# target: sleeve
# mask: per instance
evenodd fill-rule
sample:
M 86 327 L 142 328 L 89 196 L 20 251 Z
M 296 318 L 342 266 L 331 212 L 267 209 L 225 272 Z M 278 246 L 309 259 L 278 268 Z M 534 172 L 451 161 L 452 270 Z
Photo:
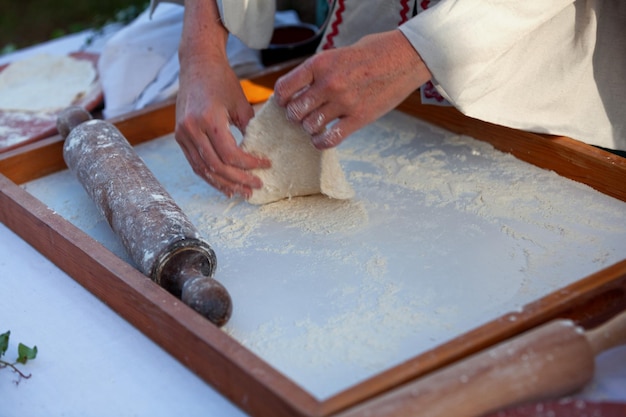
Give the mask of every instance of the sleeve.
M 602 129 L 610 129 L 594 79 L 592 62 L 595 42 L 596 22 L 590 2 L 567 0 L 529 0 L 525 1 L 507 0 L 443 0 L 435 6 L 417 15 L 400 28 L 429 68 L 438 91 L 456 107 L 469 116 L 511 127 L 546 133 L 553 133 L 594 140 L 594 136 L 608 138 L 611 132 L 597 132 L 598 126 Z M 593 127 L 586 127 L 580 120 L 589 119 L 589 114 L 600 119 Z
M 276 7 L 276 2 L 271 0 L 215 0 L 217 4 L 224 25 L 230 33 L 238 38 L 247 46 L 254 49 L 261 49 L 265 48 L 269 45 L 273 32 Z M 151 0 L 150 4 L 151 12 L 162 2 L 170 2 L 184 5 L 184 0 Z

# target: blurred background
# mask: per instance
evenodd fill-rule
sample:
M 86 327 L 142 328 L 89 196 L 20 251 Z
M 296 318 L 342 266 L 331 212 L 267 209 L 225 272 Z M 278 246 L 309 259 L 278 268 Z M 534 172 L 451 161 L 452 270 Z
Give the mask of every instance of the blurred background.
M 126 23 L 132 20 L 148 6 L 149 1 L 141 0 L 0 0 L 0 54 L 6 53 L 61 36 L 91 28 L 98 29 L 109 23 Z
M 88 29 L 98 29 L 110 23 L 128 23 L 149 6 L 149 0 L 0 0 L 0 55 L 54 38 Z M 299 14 L 302 21 L 320 24 L 324 21 L 325 9 L 320 11 L 320 7 L 326 6 L 327 0 L 277 0 L 277 9 L 295 9 Z

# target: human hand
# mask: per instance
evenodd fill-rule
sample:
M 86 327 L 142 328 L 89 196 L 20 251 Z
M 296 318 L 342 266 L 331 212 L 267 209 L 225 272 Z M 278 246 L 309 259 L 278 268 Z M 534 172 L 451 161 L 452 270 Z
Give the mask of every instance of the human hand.
M 310 58 L 277 81 L 275 87 L 275 94 L 278 104 L 285 107 L 289 118 L 302 124 L 303 128 L 311 135 L 314 146 L 319 149 L 334 147 L 341 143 L 347 136 L 383 115 L 394 108 L 412 92 L 430 79 L 431 75 L 418 53 L 399 30 L 366 36 L 351 46 L 320 52 Z M 327 128 L 328 124 L 336 120 L 334 124 Z
M 254 116 L 253 109 L 247 101 L 236 76 L 228 66 L 211 64 L 198 66 L 197 70 L 187 69 L 185 77 L 181 78 L 176 107 L 176 116 L 177 120 L 175 137 L 196 174 L 229 197 L 238 194 L 248 199 L 253 189 L 260 188 L 262 184 L 259 178 L 251 174 L 248 170 L 270 167 L 270 161 L 246 153 L 237 144 L 230 130 L 231 123 L 244 133 L 249 120 Z
M 229 65 L 225 50 L 225 46 L 228 33 L 218 19 L 219 15 L 215 2 L 200 0 L 188 0 L 185 5 L 185 13 L 182 38 L 179 53 L 181 67 L 179 79 L 180 83 L 176 106 L 176 126 L 175 137 L 195 173 L 229 197 L 238 194 L 248 199 L 253 189 L 262 187 L 261 180 L 248 171 L 253 169 L 270 167 L 270 161 L 246 153 L 237 144 L 229 127 L 233 125 L 243 132 L 254 113 L 243 92 L 237 77 Z

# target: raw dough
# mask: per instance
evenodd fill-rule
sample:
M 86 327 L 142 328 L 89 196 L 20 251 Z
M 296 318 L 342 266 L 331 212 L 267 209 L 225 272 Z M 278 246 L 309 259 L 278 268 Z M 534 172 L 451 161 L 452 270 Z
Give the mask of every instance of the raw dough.
M 68 56 L 58 56 L 47 54 L 40 54 L 13 63 L 0 72 L 0 110 L 7 110 L 37 112 L 46 111 L 55 111 L 69 106 L 78 98 L 87 92 L 96 78 L 96 71 L 91 61 L 81 60 Z
M 258 176 L 263 182 L 263 188 L 254 191 L 248 201 L 253 204 L 264 204 L 287 198 L 321 193 L 334 199 L 348 199 L 354 196 L 354 191 L 346 179 L 335 148 L 321 151 L 312 146 L 310 137 L 299 124 L 293 123 L 287 119 L 285 110 L 277 105 L 272 96 L 249 123 L 241 146 L 250 153 L 263 155 L 272 161 L 272 168 L 253 170 L 252 173 Z

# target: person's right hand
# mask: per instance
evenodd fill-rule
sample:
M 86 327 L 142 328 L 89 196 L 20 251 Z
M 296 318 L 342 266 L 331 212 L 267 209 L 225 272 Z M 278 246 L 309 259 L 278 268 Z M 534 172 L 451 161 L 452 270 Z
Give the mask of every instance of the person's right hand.
M 185 77 L 181 77 L 176 107 L 176 116 L 177 120 L 175 137 L 196 174 L 229 197 L 237 194 L 248 199 L 253 190 L 262 186 L 261 180 L 248 171 L 252 169 L 270 167 L 270 161 L 246 153 L 237 144 L 230 130 L 231 123 L 243 132 L 254 113 L 246 99 L 237 78 L 228 65 L 217 65 L 212 63 L 187 67 Z
M 248 170 L 270 167 L 270 161 L 244 152 L 237 144 L 229 126 L 234 125 L 243 133 L 254 113 L 243 92 L 238 79 L 230 67 L 225 52 L 225 46 L 227 33 L 218 20 L 210 20 L 209 17 L 217 13 L 213 2 L 201 1 L 186 1 L 185 12 L 185 23 L 179 53 L 181 67 L 179 79 L 180 83 L 176 106 L 176 128 L 175 137 L 195 173 L 229 197 L 237 194 L 247 198 L 251 195 L 253 189 L 260 188 L 262 184 L 259 178 L 251 174 Z M 205 23 L 215 21 L 215 26 Z M 203 15 L 208 19 L 198 19 Z

